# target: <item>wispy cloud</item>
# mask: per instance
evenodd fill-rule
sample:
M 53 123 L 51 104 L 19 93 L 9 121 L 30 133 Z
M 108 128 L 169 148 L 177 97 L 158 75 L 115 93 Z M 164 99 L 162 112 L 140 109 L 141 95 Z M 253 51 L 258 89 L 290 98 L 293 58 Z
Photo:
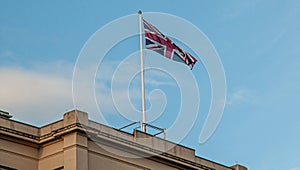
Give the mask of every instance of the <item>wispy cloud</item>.
M 173 86 L 177 85 L 173 82 L 169 81 L 165 81 L 157 80 L 152 78 L 148 78 L 150 79 L 145 80 L 145 84 L 148 84 L 152 86 L 161 86 L 165 85 L 169 86 Z
M 227 98 L 226 104 L 229 105 L 233 105 L 242 103 L 249 102 L 252 100 L 253 96 L 253 91 L 243 88 L 245 89 L 239 89 L 234 91 L 230 93 L 229 94 Z
M 15 55 L 13 51 L 9 50 L 7 50 L 3 51 L 0 55 L 0 56 L 5 57 L 11 57 Z
M 62 118 L 62 114 L 68 110 L 73 109 L 74 105 L 72 95 L 72 82 L 73 64 L 61 61 L 44 64 L 35 64 L 29 69 L 14 67 L 8 67 L 0 68 L 0 75 L 1 79 L 0 90 L 0 109 L 8 111 L 13 115 L 15 119 L 27 122 L 36 125 L 44 125 L 50 121 L 54 121 Z M 139 107 L 141 98 L 140 85 L 139 77 L 132 79 L 128 73 L 140 69 L 127 62 L 113 82 L 115 70 L 119 62 L 112 61 L 102 65 L 96 77 L 95 84 L 87 87 L 82 88 L 80 94 L 84 105 L 91 109 L 93 110 L 81 108 L 79 104 L 78 109 L 82 109 L 90 113 L 90 118 L 94 119 L 97 115 L 98 111 L 94 105 L 97 104 L 103 114 L 119 114 L 120 112 L 116 108 L 121 108 L 123 113 L 132 120 L 138 120 L 140 117 L 140 111 Z M 154 93 L 146 90 L 146 96 L 151 97 L 151 102 L 154 102 L 153 107 L 149 107 L 153 120 L 158 114 L 162 112 L 165 107 L 164 102 L 167 98 L 158 91 Z M 173 86 L 177 84 L 171 79 L 165 78 L 161 73 L 153 72 L 147 72 L 146 84 L 158 88 L 161 86 Z M 95 88 L 95 93 L 92 97 L 84 93 L 89 90 L 88 88 Z M 115 83 L 115 88 L 112 90 L 112 83 Z M 151 116 L 149 116 L 148 120 L 152 120 Z M 116 96 L 113 96 L 113 91 Z
M 2 61 L 6 61 L 15 62 L 17 61 L 17 55 L 14 51 L 7 49 L 6 50 L 0 51 L 0 58 Z M 3 62 L 2 63 L 3 65 Z
M 99 107 L 103 113 L 120 113 L 131 120 L 135 121 L 140 119 L 140 111 L 139 107 L 141 99 L 140 79 L 139 75 L 140 69 L 138 66 L 133 63 L 125 61 L 121 63 L 116 61 L 107 61 L 102 63 L 97 75 L 96 82 L 96 96 Z M 168 85 L 173 86 L 176 84 L 173 82 L 169 79 L 164 79 L 160 78 L 166 76 L 162 75 L 159 76 L 157 72 L 146 71 L 146 75 L 147 77 L 145 81 L 146 86 L 150 86 L 154 87 L 159 88 L 159 86 Z M 146 89 L 146 96 L 151 96 L 152 102 L 160 103 L 164 103 L 165 97 L 156 93 L 152 93 Z M 154 106 L 148 111 L 149 115 L 153 115 L 154 115 L 153 119 L 157 115 L 156 111 L 160 113 L 162 109 L 164 109 L 165 105 L 161 105 L 156 104 L 154 109 Z M 151 121 L 151 116 L 147 118 Z
M 32 64 L 31 69 L 16 67 L 8 67 L 0 68 L 0 75 L 1 79 L 0 90 L 0 109 L 8 111 L 13 115 L 14 119 L 22 121 L 39 126 L 62 118 L 62 114 L 67 111 L 74 108 L 72 92 L 72 81 L 73 65 L 74 64 L 62 61 L 51 62 L 53 63 L 41 64 Z M 99 82 L 97 86 L 98 93 L 96 93 L 97 98 L 104 99 L 97 103 L 104 109 L 105 113 L 115 113 L 113 105 L 110 94 L 110 88 L 103 83 Z M 80 96 L 87 101 L 94 100 L 94 98 L 90 99 L 87 95 Z M 91 110 L 83 110 L 92 113 L 97 113 L 96 109 Z M 89 87 L 85 87 L 82 91 L 87 91 Z M 87 105 L 91 105 L 90 103 L 86 103 Z M 122 94 L 126 92 L 123 90 Z
M 1 82 L 0 87 L 0 108 L 11 112 L 16 119 L 31 123 L 38 125 L 41 125 L 45 122 L 49 122 L 49 120 L 57 119 L 61 118 L 61 114 L 67 109 L 71 108 L 72 106 L 71 83 L 71 79 L 64 78 L 63 76 L 46 74 L 38 71 L 31 71 L 19 68 L 2 68 L 0 71 Z
M 291 168 L 290 170 L 300 170 L 300 167 L 293 167 L 295 168 Z

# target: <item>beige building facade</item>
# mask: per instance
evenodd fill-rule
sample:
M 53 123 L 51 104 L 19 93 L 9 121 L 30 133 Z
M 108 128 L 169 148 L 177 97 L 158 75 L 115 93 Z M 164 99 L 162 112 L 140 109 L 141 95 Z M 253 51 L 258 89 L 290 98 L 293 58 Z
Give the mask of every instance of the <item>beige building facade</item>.
M 51 123 L 42 127 L 37 127 L 12 120 L 7 112 L 0 112 L 0 170 L 176 170 L 180 169 L 189 170 L 248 170 L 244 166 L 238 165 L 230 167 L 196 156 L 194 150 L 148 134 L 135 130 L 132 134 L 115 129 L 95 122 L 88 119 L 88 114 L 79 110 L 74 110 L 64 114 L 63 119 L 59 121 Z

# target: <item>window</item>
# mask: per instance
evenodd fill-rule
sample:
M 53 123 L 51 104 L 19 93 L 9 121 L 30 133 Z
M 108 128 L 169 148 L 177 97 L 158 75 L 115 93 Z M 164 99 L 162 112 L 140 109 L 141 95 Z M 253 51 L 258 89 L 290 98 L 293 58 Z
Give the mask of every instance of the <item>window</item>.
M 62 167 L 55 168 L 54 170 L 64 170 L 64 166 L 60 166 Z
M 12 168 L 0 165 L 0 170 L 18 170 L 13 168 Z

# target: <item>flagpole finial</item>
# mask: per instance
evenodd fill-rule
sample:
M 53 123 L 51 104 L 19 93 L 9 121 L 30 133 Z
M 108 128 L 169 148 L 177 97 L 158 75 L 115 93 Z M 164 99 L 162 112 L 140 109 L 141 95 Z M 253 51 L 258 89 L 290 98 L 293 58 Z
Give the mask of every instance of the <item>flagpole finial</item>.
M 138 14 L 141 15 L 142 13 L 141 9 L 140 11 L 139 9 Z

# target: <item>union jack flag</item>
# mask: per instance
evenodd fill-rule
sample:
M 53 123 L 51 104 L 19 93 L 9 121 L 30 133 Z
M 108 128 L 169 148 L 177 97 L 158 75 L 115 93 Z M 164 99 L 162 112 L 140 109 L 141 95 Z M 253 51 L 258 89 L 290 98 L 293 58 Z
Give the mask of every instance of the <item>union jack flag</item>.
M 179 47 L 167 37 L 164 35 L 156 28 L 145 20 L 143 19 L 145 38 L 146 48 L 149 49 L 153 50 L 158 53 L 170 59 L 175 61 L 184 63 L 186 64 L 192 69 L 194 65 L 197 61 L 193 56 Z

